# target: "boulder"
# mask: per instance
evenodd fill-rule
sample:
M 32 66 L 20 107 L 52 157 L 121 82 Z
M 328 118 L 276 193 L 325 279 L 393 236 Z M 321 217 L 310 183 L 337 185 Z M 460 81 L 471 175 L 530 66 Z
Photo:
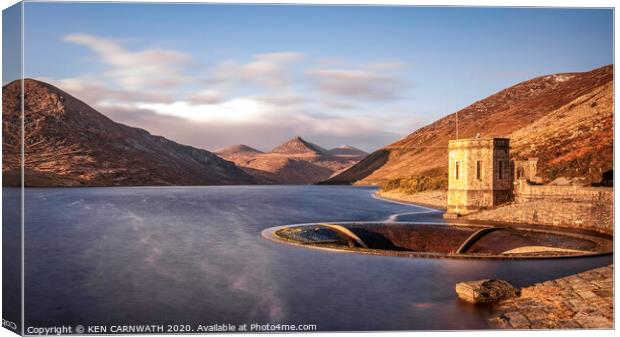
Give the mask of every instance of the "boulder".
M 479 304 L 494 303 L 506 299 L 520 296 L 520 289 L 516 288 L 506 281 L 493 279 L 483 279 L 485 280 L 467 281 L 457 283 L 455 289 L 459 298 L 470 303 Z

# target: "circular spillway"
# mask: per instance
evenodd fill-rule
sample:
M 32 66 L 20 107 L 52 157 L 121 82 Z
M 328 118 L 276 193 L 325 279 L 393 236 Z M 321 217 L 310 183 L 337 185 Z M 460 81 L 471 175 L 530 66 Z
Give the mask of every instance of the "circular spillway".
M 336 251 L 410 257 L 519 259 L 580 257 L 607 254 L 613 252 L 613 243 L 611 237 L 597 234 L 515 226 L 496 226 L 472 224 L 435 224 L 408 222 L 391 223 L 383 222 L 341 222 L 337 223 L 314 223 L 283 226 L 268 228 L 261 233 L 263 237 L 277 242 L 312 248 Z

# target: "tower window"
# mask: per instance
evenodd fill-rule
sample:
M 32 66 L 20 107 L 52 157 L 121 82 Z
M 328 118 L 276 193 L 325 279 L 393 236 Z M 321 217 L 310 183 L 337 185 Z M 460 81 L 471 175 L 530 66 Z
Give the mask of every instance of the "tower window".
M 482 179 L 482 161 L 477 161 L 476 164 L 476 178 L 481 181 Z
M 455 179 L 458 180 L 459 180 L 460 176 L 460 163 L 458 160 L 455 164 Z

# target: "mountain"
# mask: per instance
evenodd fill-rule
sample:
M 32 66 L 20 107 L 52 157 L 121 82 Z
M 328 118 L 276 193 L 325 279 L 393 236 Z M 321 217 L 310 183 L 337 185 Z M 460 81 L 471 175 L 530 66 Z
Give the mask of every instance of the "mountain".
M 513 158 L 539 157 L 539 175 L 548 181 L 560 176 L 570 177 L 584 176 L 592 182 L 600 180 L 602 173 L 613 169 L 613 65 L 608 65 L 588 72 L 555 74 L 534 78 L 500 91 L 457 112 L 460 138 L 474 137 L 478 134 L 483 137 L 510 137 Z M 350 168 L 324 182 L 328 184 L 381 184 L 400 178 L 421 175 L 438 178 L 445 177 L 447 170 L 447 140 L 455 139 L 456 117 L 453 113 L 417 130 L 400 140 L 376 151 Z
M 294 156 L 319 156 L 328 154 L 327 150 L 319 146 L 312 143 L 306 141 L 300 137 L 294 137 L 294 138 L 276 147 L 269 152 L 273 154 L 278 154 Z
M 233 161 L 247 173 L 253 176 L 260 182 L 266 184 L 310 184 L 322 181 L 351 166 L 364 157 L 367 153 L 349 146 L 333 149 L 328 151 L 320 146 L 307 141 L 299 137 L 294 137 L 266 153 L 261 152 L 245 145 L 238 145 L 216 151 L 216 153 L 227 160 Z
M 332 172 L 328 169 L 314 165 L 304 160 L 298 160 L 290 158 L 282 153 L 278 154 L 268 154 L 243 144 L 239 144 L 215 151 L 218 156 L 234 162 L 246 172 L 254 177 L 262 184 L 309 184 L 317 181 L 318 177 L 329 177 Z M 299 154 L 311 155 L 310 151 L 304 151 Z
M 25 186 L 125 186 L 148 185 L 198 185 L 253 184 L 256 180 L 231 162 L 227 161 L 208 151 L 176 143 L 163 137 L 153 135 L 142 129 L 130 127 L 113 121 L 78 99 L 54 86 L 32 79 L 24 79 L 25 107 L 24 125 L 25 129 Z M 21 82 L 18 80 L 3 86 L 3 180 L 5 185 L 18 185 L 20 168 L 20 110 Z

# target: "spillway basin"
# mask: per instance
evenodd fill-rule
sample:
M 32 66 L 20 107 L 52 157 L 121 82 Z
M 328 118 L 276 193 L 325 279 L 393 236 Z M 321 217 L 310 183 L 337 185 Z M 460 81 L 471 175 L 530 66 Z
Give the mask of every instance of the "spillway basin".
M 339 223 L 314 223 L 283 226 L 268 228 L 261 233 L 263 237 L 277 242 L 312 248 L 335 251 L 410 257 L 451 258 L 525 259 L 558 258 L 591 256 L 613 253 L 613 243 L 611 237 L 589 233 L 515 226 L 499 226 L 471 224 L 433 224 L 409 222 L 392 223 L 388 222 L 341 222 Z

